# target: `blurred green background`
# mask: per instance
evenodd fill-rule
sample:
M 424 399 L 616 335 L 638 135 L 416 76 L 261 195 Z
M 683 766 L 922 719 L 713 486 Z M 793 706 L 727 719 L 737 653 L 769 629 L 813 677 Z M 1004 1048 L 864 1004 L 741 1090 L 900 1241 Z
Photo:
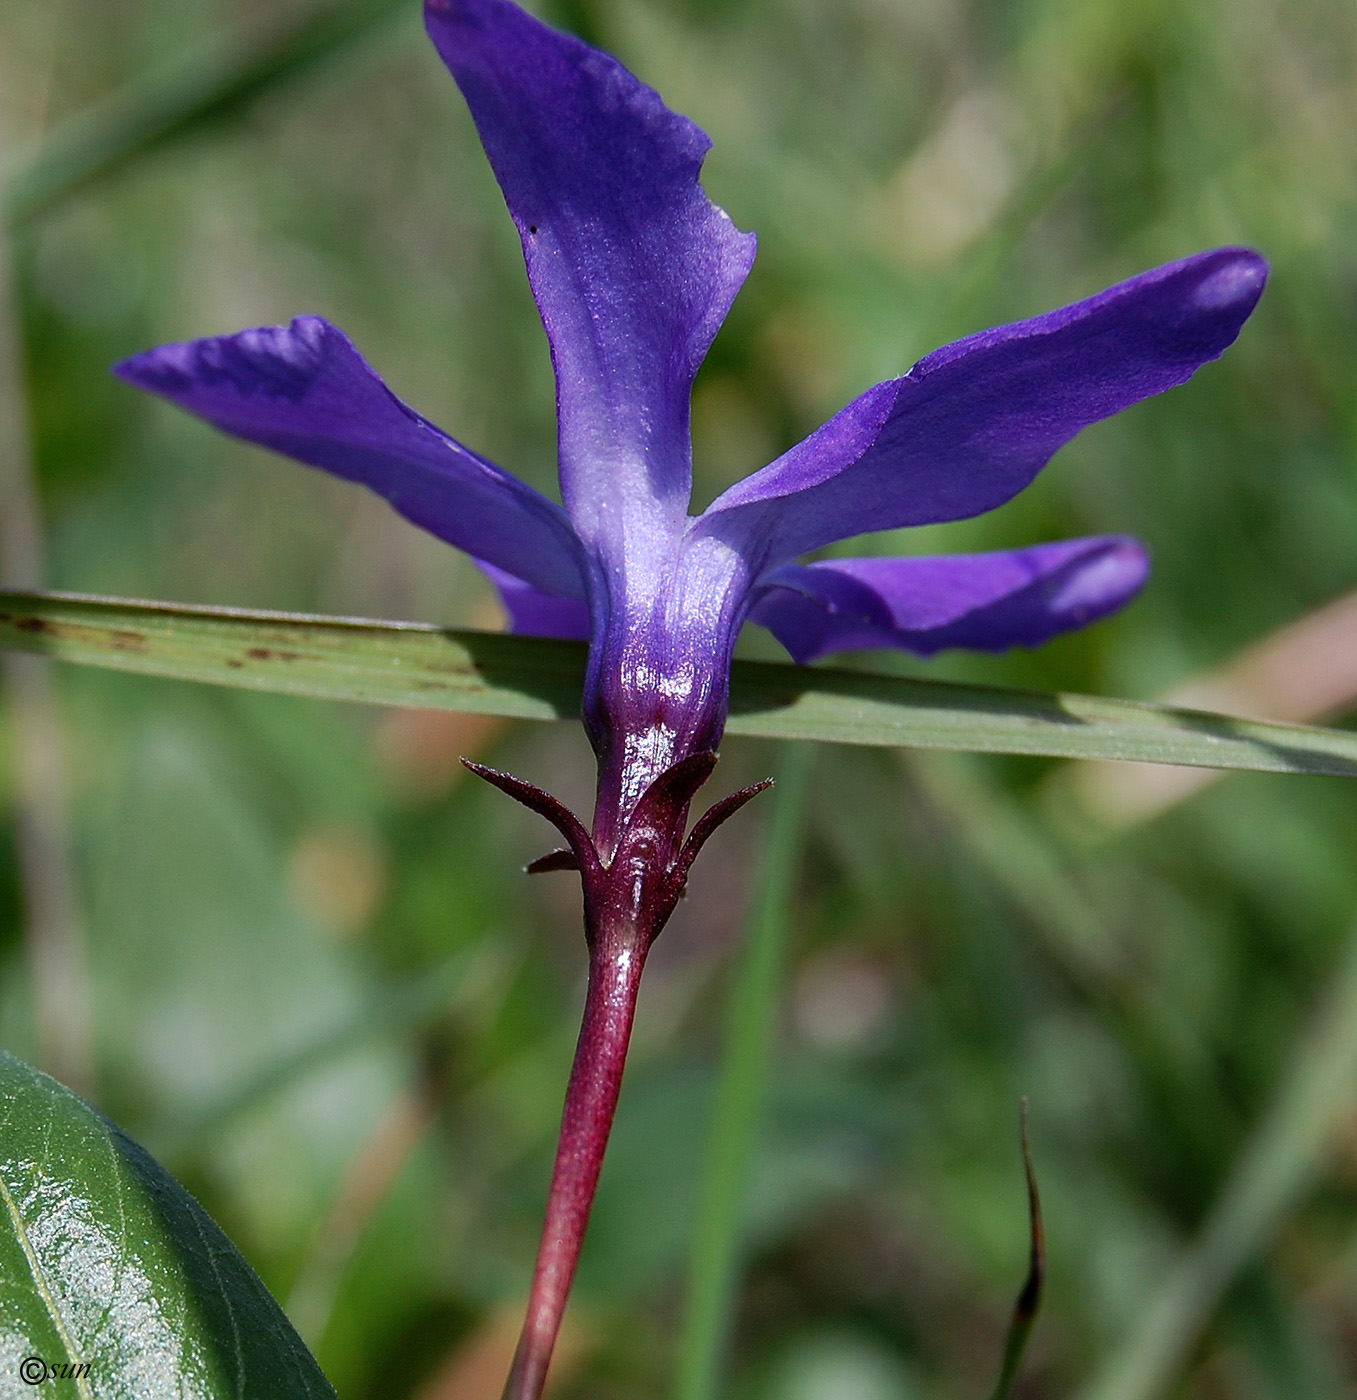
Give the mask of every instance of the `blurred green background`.
M 1357 1069 L 1342 1037 L 1357 1021 L 1350 948 L 1357 925 L 1357 793 L 1339 781 L 1238 775 L 1151 811 L 1135 781 L 1033 761 L 958 760 L 826 747 L 816 755 L 794 890 L 791 958 L 751 1202 L 728 1393 L 744 1400 L 918 1400 L 986 1394 L 1027 1250 L 1016 1106 L 1028 1094 L 1050 1242 L 1049 1292 L 1021 1396 L 1327 1399 L 1357 1381 Z M 1138 534 L 1156 560 L 1150 588 L 1123 616 L 1033 654 L 860 662 L 920 674 L 1151 698 L 1202 674 L 1357 585 L 1357 9 L 1326 0 L 558 0 L 538 12 L 608 48 L 712 134 L 708 190 L 761 244 L 756 267 L 698 382 L 695 505 L 785 449 L 859 391 L 956 335 L 1065 304 L 1145 268 L 1219 243 L 1252 243 L 1272 260 L 1273 283 L 1237 346 L 1184 387 L 1084 433 L 1019 500 L 984 518 L 871 541 L 889 551 L 993 548 L 1106 530 Z M 367 710 L 64 669 L 54 676 L 68 784 L 70 883 L 88 996 L 37 997 L 25 940 L 25 868 L 10 822 L 0 834 L 0 1043 L 32 1061 L 53 1057 L 200 1197 L 279 1296 L 346 1400 L 495 1400 L 530 1272 L 584 979 L 577 890 L 569 876 L 522 877 L 551 834 L 496 792 L 461 779 L 455 756 L 471 752 L 589 807 L 591 760 L 580 730 Z M 316 7 L 249 0 L 0 0 L 0 97 L 20 386 L 44 530 L 48 587 L 495 627 L 498 607 L 471 565 L 358 490 L 227 440 L 110 378 L 111 362 L 152 345 L 320 312 L 342 326 L 401 396 L 461 439 L 554 493 L 553 381 L 514 234 L 458 93 L 422 34 L 415 2 Z M 728 980 L 774 798 L 764 798 L 710 846 L 647 974 L 631 1065 L 558 1369 L 557 1397 L 621 1400 L 670 1394 Z M 1357 698 L 1355 630 L 1325 613 L 1286 676 L 1295 718 Z M 205 120 L 70 191 L 60 184 L 109 137 L 216 86 L 227 93 Z M 771 746 L 729 740 L 717 781 L 728 790 L 776 766 Z

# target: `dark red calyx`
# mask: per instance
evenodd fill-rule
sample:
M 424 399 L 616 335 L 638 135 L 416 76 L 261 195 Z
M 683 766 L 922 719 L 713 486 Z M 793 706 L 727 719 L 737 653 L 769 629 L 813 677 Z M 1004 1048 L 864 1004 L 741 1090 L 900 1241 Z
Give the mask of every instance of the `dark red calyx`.
M 694 859 L 715 830 L 752 798 L 772 784 L 769 779 L 732 793 L 709 808 L 684 839 L 690 805 L 717 765 L 717 754 L 703 751 L 667 768 L 649 785 L 624 824 L 612 858 L 604 864 L 588 832 L 578 818 L 558 800 L 535 785 L 464 758 L 465 767 L 557 826 L 569 848 L 553 851 L 532 862 L 527 868 L 529 874 L 578 869 L 584 892 L 586 935 L 592 948 L 599 930 L 623 931 L 647 949 L 667 921 L 683 891 Z

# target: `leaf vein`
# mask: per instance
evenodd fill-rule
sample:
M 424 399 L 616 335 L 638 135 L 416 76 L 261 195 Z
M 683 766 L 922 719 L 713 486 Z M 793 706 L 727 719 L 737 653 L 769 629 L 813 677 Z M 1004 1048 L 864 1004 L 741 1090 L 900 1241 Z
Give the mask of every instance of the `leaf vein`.
M 246 1368 L 239 1327 L 234 1304 L 226 1287 L 216 1260 L 211 1241 L 203 1229 L 197 1211 L 189 1211 L 190 1215 L 217 1283 L 219 1293 L 225 1305 L 232 1333 L 236 1367 L 236 1400 L 245 1400 L 245 1384 Z

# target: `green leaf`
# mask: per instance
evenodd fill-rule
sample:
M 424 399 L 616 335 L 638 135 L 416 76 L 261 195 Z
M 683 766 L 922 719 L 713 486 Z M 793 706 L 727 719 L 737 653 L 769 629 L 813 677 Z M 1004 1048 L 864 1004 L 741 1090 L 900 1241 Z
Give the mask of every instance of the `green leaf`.
M 45 1076 L 0 1051 L 0 1394 L 17 1395 L 36 1380 L 32 1394 L 94 1400 L 148 1400 L 250 1396 L 252 1400 L 332 1400 L 335 1393 L 259 1278 L 199 1205 L 136 1144 L 83 1100 Z M 46 1384 L 35 1370 L 38 1361 L 50 1369 Z
M 577 717 L 585 662 L 583 644 L 432 626 L 153 603 L 50 593 L 0 593 L 0 646 L 42 652 L 64 660 L 146 674 L 330 699 L 475 712 L 542 720 Z M 729 733 L 756 737 L 1065 757 L 1131 760 L 1229 769 L 1357 776 L 1357 734 L 1339 730 L 1244 720 L 1129 701 L 908 679 L 865 672 L 739 661 L 733 668 Z

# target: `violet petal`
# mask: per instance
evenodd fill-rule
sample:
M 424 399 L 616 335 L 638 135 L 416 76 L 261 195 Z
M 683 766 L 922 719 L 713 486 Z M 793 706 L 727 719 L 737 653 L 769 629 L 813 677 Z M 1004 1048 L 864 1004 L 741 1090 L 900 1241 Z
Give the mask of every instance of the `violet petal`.
M 1266 263 L 1250 249 L 1216 249 L 1148 272 L 1074 305 L 1023 322 L 975 334 L 927 355 L 904 377 L 875 386 L 780 459 L 727 490 L 707 511 L 697 526 L 737 548 L 759 573 L 820 546 L 866 532 L 971 517 L 999 506 L 1025 487 L 1059 447 L 1088 425 L 1187 380 L 1200 365 L 1219 356 L 1233 341 L 1260 296 L 1266 277 Z
M 693 122 L 667 109 L 659 97 L 613 58 L 544 25 L 505 0 L 426 0 L 427 30 L 465 97 L 521 237 L 531 284 L 549 338 L 558 384 L 561 484 L 566 507 L 585 545 L 616 570 L 660 562 L 684 526 L 690 486 L 689 399 L 693 378 L 751 264 L 756 242 L 707 199 L 698 177 L 711 140 Z
M 283 326 L 252 329 L 234 335 L 161 346 L 116 365 L 115 372 L 133 384 L 160 395 L 227 432 L 374 489 L 408 519 L 446 541 L 554 593 L 578 597 L 584 594 L 581 552 L 562 508 L 440 431 L 396 398 L 340 331 L 319 317 L 305 316 Z
M 523 580 L 478 558 L 475 563 L 494 585 L 509 616 L 511 631 L 517 634 L 574 640 L 589 640 L 592 630 L 589 609 L 584 599 L 564 597 L 534 588 Z
M 1137 540 L 1112 536 L 1063 541 L 1016 550 L 971 555 L 849 559 L 785 566 L 769 576 L 770 589 L 757 601 L 749 619 L 771 629 L 799 664 L 833 652 L 891 647 L 928 655 L 952 646 L 995 652 L 1018 646 L 1034 647 L 1063 632 L 1082 627 L 1121 607 L 1138 593 L 1148 575 L 1148 560 Z

